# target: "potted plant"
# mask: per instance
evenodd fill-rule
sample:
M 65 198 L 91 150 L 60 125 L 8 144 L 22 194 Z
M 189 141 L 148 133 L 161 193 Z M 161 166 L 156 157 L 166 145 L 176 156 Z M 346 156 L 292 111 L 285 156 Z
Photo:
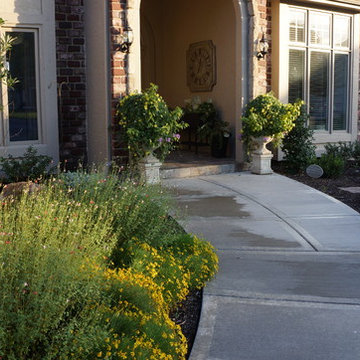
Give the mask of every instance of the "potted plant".
M 158 87 L 152 83 L 149 88 L 141 93 L 135 93 L 127 96 L 121 99 L 118 105 L 117 114 L 122 131 L 122 138 L 126 143 L 128 147 L 130 159 L 130 164 L 143 170 L 149 169 L 148 175 L 145 174 L 145 179 L 149 182 L 159 182 L 159 167 L 166 156 L 174 147 L 175 143 L 179 141 L 180 135 L 178 134 L 180 130 L 185 128 L 186 124 L 181 119 L 183 111 L 178 107 L 170 111 L 166 103 L 158 93 Z
M 200 119 L 200 124 L 197 130 L 198 134 L 201 139 L 207 139 L 210 143 L 211 151 L 211 155 L 218 158 L 225 157 L 229 138 L 231 135 L 229 128 L 228 129 L 229 124 L 221 119 L 219 112 L 216 109 L 211 99 L 203 102 L 199 101 L 196 97 L 192 102 L 187 101 L 187 107 L 185 108 L 185 112 L 198 114 Z
M 271 141 L 275 148 L 280 144 L 281 140 L 294 126 L 294 122 L 299 115 L 303 102 L 299 101 L 293 104 L 284 104 L 277 99 L 271 92 L 267 94 L 260 95 L 247 104 L 244 115 L 241 119 L 242 123 L 242 139 L 251 155 L 252 161 L 251 172 L 259 174 L 268 174 L 272 173 L 271 166 L 272 153 L 265 146 Z

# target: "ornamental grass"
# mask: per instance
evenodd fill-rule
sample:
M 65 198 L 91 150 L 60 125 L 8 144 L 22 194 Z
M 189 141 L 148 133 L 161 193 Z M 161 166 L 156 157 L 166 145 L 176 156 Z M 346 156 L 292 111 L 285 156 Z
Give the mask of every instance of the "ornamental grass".
M 171 205 L 170 197 L 161 187 L 140 185 L 127 180 L 119 180 L 118 174 L 102 175 L 79 172 L 62 175 L 43 184 L 40 191 L 35 194 L 24 193 L 19 199 L 7 198 L 1 203 L 0 220 L 0 360 L 77 359 L 155 359 L 184 359 L 187 350 L 186 341 L 179 327 L 170 320 L 169 313 L 186 295 L 191 287 L 201 287 L 215 274 L 217 267 L 217 258 L 212 247 L 207 243 L 184 233 L 168 215 Z

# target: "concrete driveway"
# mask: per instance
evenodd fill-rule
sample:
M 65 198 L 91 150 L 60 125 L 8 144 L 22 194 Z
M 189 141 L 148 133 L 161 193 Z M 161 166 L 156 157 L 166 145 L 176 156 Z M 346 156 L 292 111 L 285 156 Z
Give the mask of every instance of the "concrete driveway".
M 216 278 L 205 288 L 200 325 L 190 360 L 360 360 L 360 214 L 335 199 L 297 182 L 277 174 L 261 176 L 243 172 L 197 178 L 165 180 L 165 184 L 174 188 L 179 208 L 186 215 L 182 223 L 187 231 L 202 235 L 217 248 L 220 261 L 220 269 Z

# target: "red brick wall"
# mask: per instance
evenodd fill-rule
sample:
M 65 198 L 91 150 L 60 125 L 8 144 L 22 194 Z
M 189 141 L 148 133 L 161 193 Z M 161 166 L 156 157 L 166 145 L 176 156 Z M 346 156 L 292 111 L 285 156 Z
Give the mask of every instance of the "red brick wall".
M 120 97 L 126 95 L 128 87 L 128 78 L 126 74 L 126 71 L 128 59 L 128 55 L 119 51 L 116 40 L 118 35 L 121 34 L 123 28 L 126 22 L 126 0 L 109 0 L 110 27 L 111 43 L 110 51 L 111 63 L 111 71 L 112 107 L 112 152 L 113 158 L 117 158 L 120 163 L 124 163 L 127 159 L 128 153 L 124 145 L 119 138 L 120 133 L 115 114 L 116 106 Z
M 59 118 L 60 161 L 67 162 L 66 168 L 76 168 L 79 162 L 86 163 L 87 153 L 86 122 L 86 80 L 84 11 L 84 0 L 55 0 L 56 32 L 57 60 L 57 70 Z
M 252 96 L 254 97 L 260 94 L 263 94 L 271 90 L 271 36 L 272 32 L 271 21 L 271 1 L 267 0 L 252 0 L 252 7 L 251 5 L 252 13 L 252 22 L 253 38 L 249 40 L 252 41 L 251 47 L 254 47 L 254 53 L 252 58 L 253 64 L 253 91 Z M 268 53 L 263 59 L 258 60 L 255 56 L 258 41 L 261 39 L 263 32 L 270 45 Z

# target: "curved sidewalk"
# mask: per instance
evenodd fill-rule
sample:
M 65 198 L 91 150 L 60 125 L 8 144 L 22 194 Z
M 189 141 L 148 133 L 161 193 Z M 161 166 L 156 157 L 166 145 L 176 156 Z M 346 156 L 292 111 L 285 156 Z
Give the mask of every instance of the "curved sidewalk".
M 280 175 L 260 176 L 243 172 L 197 178 L 167 180 L 165 184 L 175 188 L 178 204 L 188 214 L 183 224 L 187 231 L 202 235 L 218 249 L 220 268 L 218 275 L 205 289 L 200 325 L 190 360 L 360 360 L 360 214 L 338 201 L 311 188 Z

